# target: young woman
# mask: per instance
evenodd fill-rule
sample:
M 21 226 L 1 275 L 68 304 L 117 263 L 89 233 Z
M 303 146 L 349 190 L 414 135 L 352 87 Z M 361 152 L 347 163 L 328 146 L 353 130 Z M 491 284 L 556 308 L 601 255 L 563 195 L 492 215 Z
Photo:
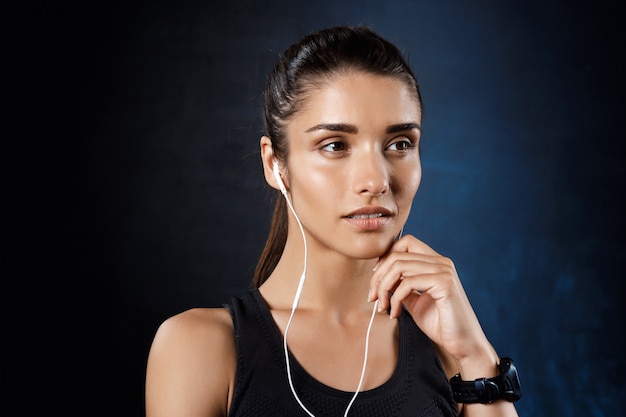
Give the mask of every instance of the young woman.
M 268 241 L 258 264 L 253 289 L 231 300 L 224 308 L 190 310 L 167 319 L 157 330 L 149 355 L 146 382 L 146 409 L 148 417 L 175 416 L 457 416 L 518 416 L 513 403 L 520 395 L 515 368 L 508 358 L 500 358 L 487 339 L 466 296 L 452 262 L 415 237 L 401 234 L 422 177 L 419 148 L 423 105 L 416 79 L 397 48 L 367 28 L 340 26 L 310 34 L 284 51 L 268 80 L 264 103 L 265 134 L 260 141 L 260 154 L 268 184 L 280 191 Z

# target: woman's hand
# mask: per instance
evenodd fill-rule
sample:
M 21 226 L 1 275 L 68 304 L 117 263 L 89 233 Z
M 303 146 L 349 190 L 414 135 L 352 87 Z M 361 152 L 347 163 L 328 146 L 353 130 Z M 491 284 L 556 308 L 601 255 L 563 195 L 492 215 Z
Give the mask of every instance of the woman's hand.
M 427 245 L 413 236 L 407 234 L 393 244 L 389 251 L 379 259 L 370 282 L 369 301 L 379 300 L 379 310 L 390 308 L 390 318 L 398 318 L 403 303 L 416 323 L 426 335 L 461 364 L 466 360 L 491 357 L 495 366 L 497 358 L 482 329 L 462 286 L 454 265 L 450 259 L 440 255 Z
M 440 255 L 427 245 L 411 235 L 406 235 L 394 243 L 390 249 L 377 263 L 370 282 L 369 301 L 379 300 L 379 309 L 390 309 L 391 318 L 399 317 L 403 303 L 416 323 L 428 337 L 456 362 L 456 370 L 447 369 L 448 375 L 460 372 L 464 380 L 473 380 L 481 377 L 490 378 L 497 374 L 498 356 L 486 337 L 464 291 L 452 260 Z M 518 417 L 513 403 L 502 400 L 487 404 L 459 404 L 460 415 L 467 417 Z

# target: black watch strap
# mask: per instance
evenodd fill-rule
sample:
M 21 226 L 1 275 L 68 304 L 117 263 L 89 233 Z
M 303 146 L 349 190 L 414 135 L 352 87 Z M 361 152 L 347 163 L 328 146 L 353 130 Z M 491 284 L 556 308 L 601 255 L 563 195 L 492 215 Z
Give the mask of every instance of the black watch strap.
M 455 375 L 450 381 L 451 386 L 455 401 L 459 403 L 478 403 L 487 404 L 499 399 L 504 399 L 511 402 L 519 400 L 522 394 L 517 370 L 511 359 L 507 357 L 500 358 L 499 368 L 500 374 L 492 378 L 479 378 L 473 381 L 462 381 L 460 374 Z

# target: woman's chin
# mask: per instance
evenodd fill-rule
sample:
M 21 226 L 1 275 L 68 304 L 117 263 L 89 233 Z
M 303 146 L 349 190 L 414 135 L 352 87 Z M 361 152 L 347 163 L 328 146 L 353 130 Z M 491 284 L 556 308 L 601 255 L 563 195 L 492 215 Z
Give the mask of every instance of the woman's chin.
M 389 249 L 393 243 L 393 239 L 390 239 L 386 242 L 370 242 L 359 246 L 354 248 L 355 252 L 353 255 L 355 258 L 362 259 L 372 259 L 379 258 L 389 251 Z

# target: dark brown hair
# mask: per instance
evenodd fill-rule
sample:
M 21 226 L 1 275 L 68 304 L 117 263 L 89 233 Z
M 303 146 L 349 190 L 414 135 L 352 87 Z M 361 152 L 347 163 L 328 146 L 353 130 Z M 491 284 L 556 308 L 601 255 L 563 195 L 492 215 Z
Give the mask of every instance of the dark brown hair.
M 265 135 L 270 138 L 275 158 L 279 161 L 286 162 L 288 153 L 288 143 L 285 136 L 285 125 L 299 110 L 310 94 L 333 75 L 355 70 L 372 74 L 395 77 L 403 81 L 415 94 L 419 105 L 423 109 L 422 99 L 415 76 L 399 49 L 366 26 L 337 26 L 312 33 L 304 37 L 281 54 L 277 63 L 268 78 L 264 94 L 264 105 L 263 110 Z M 255 270 L 253 286 L 258 287 L 268 278 L 280 259 L 286 242 L 288 229 L 288 219 L 287 206 L 284 198 L 277 198 L 268 238 Z

